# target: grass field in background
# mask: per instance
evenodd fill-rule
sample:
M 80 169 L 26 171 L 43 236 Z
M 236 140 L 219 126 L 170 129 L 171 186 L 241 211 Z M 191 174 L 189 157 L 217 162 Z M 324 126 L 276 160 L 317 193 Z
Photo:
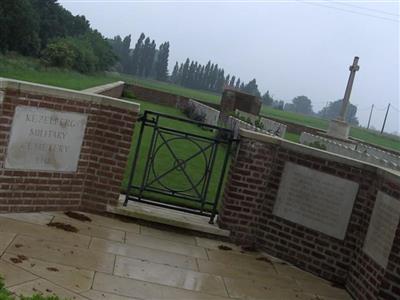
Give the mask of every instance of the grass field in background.
M 40 60 L 18 56 L 0 56 L 0 76 L 56 86 L 78 90 L 84 89 L 95 86 L 120 80 L 131 83 L 158 90 L 172 93 L 201 100 L 212 103 L 219 103 L 220 99 L 220 95 L 206 91 L 202 91 L 185 88 L 174 84 L 144 79 L 140 79 L 129 75 L 114 73 L 93 74 L 89 75 L 83 74 L 68 70 L 64 70 L 53 68 L 45 68 L 40 65 Z M 328 127 L 328 120 L 293 113 L 274 109 L 263 105 L 261 113 L 265 115 L 277 118 L 282 120 L 326 130 Z M 372 131 L 357 127 L 353 127 L 350 133 L 352 137 L 367 142 L 400 151 L 400 138 L 389 135 L 381 135 L 377 132 Z M 286 138 L 290 140 L 298 142 L 299 136 L 294 134 L 287 134 Z
M 146 127 L 143 134 L 139 157 L 133 182 L 135 185 L 139 186 L 143 177 L 153 129 Z M 226 146 L 219 146 L 215 161 L 214 170 L 211 177 L 207 201 L 213 204 L 215 197 L 226 152 Z M 159 137 L 157 141 L 156 163 L 154 165 L 154 172 L 159 175 L 170 169 L 174 164 L 175 159 L 170 153 L 167 147 L 162 145 L 162 141 Z M 163 126 L 211 138 L 215 136 L 215 132 L 207 131 L 194 124 L 184 123 L 179 121 L 168 119 L 162 119 L 159 124 Z M 174 139 L 170 144 L 179 159 L 186 159 L 199 150 L 198 146 L 186 139 Z M 186 164 L 185 169 L 194 183 L 200 181 L 205 171 L 205 161 L 203 156 L 199 155 L 191 160 Z M 175 170 L 161 180 L 163 185 L 177 190 L 190 187 L 189 183 L 181 171 Z M 127 99 L 141 104 L 141 113 L 147 110 L 185 118 L 183 114 L 179 109 L 137 100 Z M 138 141 L 141 123 L 138 124 L 133 137 L 131 150 L 128 159 L 128 164 L 124 176 L 122 185 L 123 191 L 127 190 L 135 152 L 138 145 Z M 174 197 L 147 192 L 145 192 L 144 197 L 150 199 L 156 199 L 167 203 L 182 205 L 193 208 L 199 208 L 201 205 L 185 200 L 181 200 Z M 208 144 L 197 140 L 195 141 L 199 146 L 204 147 Z M 165 133 L 165 139 L 174 138 L 176 137 Z M 153 186 L 159 188 L 163 188 L 159 183 L 155 182 Z M 153 169 L 151 169 L 150 180 L 154 179 Z M 209 210 L 212 206 L 206 204 L 205 209 Z M 209 154 L 211 149 L 205 153 Z

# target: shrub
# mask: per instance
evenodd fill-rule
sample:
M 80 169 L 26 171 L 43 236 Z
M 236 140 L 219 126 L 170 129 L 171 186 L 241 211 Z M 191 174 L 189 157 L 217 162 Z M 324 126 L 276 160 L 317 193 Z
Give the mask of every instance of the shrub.
M 60 300 L 60 298 L 56 296 L 51 296 L 45 297 L 41 295 L 37 294 L 30 297 L 27 297 L 21 296 L 17 298 L 15 298 L 15 296 L 4 287 L 4 283 L 2 279 L 2 277 L 0 277 L 0 300 Z
M 206 115 L 204 114 L 199 114 L 196 110 L 194 105 L 189 104 L 185 106 L 182 111 L 188 118 L 199 122 L 204 122 L 206 117 Z
M 114 64 L 116 58 L 107 42 L 102 39 L 101 35 L 96 32 L 91 32 L 77 37 L 58 38 L 49 43 L 42 53 L 42 60 L 46 65 L 64 68 L 70 68 L 78 71 L 82 73 L 88 73 L 96 71 L 102 71 Z

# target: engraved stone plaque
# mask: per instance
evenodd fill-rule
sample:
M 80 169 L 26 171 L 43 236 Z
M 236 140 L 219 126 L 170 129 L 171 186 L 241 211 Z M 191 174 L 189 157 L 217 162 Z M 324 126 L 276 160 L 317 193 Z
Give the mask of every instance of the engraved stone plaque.
M 351 214 L 354 202 L 358 189 L 358 183 L 292 163 L 288 161 L 285 166 L 280 185 L 276 202 L 273 210 L 273 214 L 285 219 L 339 239 L 344 239 Z
M 400 220 L 400 200 L 392 197 L 380 191 L 378 191 L 377 197 L 375 203 L 363 249 L 363 251 L 382 267 L 386 268 L 398 225 Z
M 24 170 L 34 170 L 72 172 L 76 172 L 87 121 L 87 115 L 79 113 L 63 112 L 48 109 L 25 106 L 17 106 L 14 115 L 9 143 L 5 163 L 5 168 Z

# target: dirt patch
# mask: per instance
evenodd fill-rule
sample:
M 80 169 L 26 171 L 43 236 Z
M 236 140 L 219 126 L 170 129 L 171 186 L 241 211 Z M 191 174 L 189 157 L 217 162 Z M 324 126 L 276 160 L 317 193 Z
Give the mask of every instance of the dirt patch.
M 57 268 L 53 267 L 47 267 L 46 269 L 49 271 L 54 272 L 58 272 L 59 270 Z
M 91 222 L 92 220 L 91 218 L 83 214 L 75 212 L 69 211 L 63 213 L 65 214 L 65 215 L 71 218 L 84 222 Z
M 11 256 L 10 261 L 16 264 L 22 263 L 24 261 L 29 259 L 26 256 L 22 255 L 17 255 L 17 257 L 12 257 Z
M 60 222 L 52 222 L 47 224 L 47 226 L 51 227 L 55 227 L 55 228 L 63 230 L 69 232 L 74 232 L 74 233 L 78 232 L 78 229 L 72 225 Z
M 227 251 L 232 250 L 232 248 L 228 246 L 224 245 L 220 245 L 219 244 L 218 249 Z
M 272 264 L 272 262 L 269 258 L 265 257 L 257 257 L 256 260 L 261 261 L 267 262 Z

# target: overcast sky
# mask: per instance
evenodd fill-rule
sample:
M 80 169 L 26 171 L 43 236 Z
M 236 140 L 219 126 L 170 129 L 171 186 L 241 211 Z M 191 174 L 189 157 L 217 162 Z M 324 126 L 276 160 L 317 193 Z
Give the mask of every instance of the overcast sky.
M 93 27 L 107 37 L 132 35 L 132 48 L 142 31 L 156 41 L 157 45 L 165 41 L 170 41 L 170 70 L 176 62 L 183 62 L 187 57 L 205 64 L 210 60 L 219 64 L 227 72 L 238 76 L 246 82 L 256 77 L 261 92 L 269 91 L 276 98 L 287 102 L 299 95 L 306 95 L 313 101 L 314 112 L 320 110 L 327 101 L 332 101 L 342 98 L 349 74 L 348 67 L 352 62 L 354 56 L 360 56 L 360 70 L 356 75 L 351 102 L 359 107 L 358 115 L 361 125 L 366 126 L 371 105 L 375 104 L 376 109 L 372 118 L 373 127 L 381 128 L 387 104 L 392 103 L 385 131 L 391 132 L 400 131 L 399 68 L 399 26 L 400 14 L 398 1 L 285 1 L 210 1 L 206 0 L 170 1 L 141 0 L 137 1 L 119 1 L 59 0 L 61 4 L 73 13 L 85 15 Z

